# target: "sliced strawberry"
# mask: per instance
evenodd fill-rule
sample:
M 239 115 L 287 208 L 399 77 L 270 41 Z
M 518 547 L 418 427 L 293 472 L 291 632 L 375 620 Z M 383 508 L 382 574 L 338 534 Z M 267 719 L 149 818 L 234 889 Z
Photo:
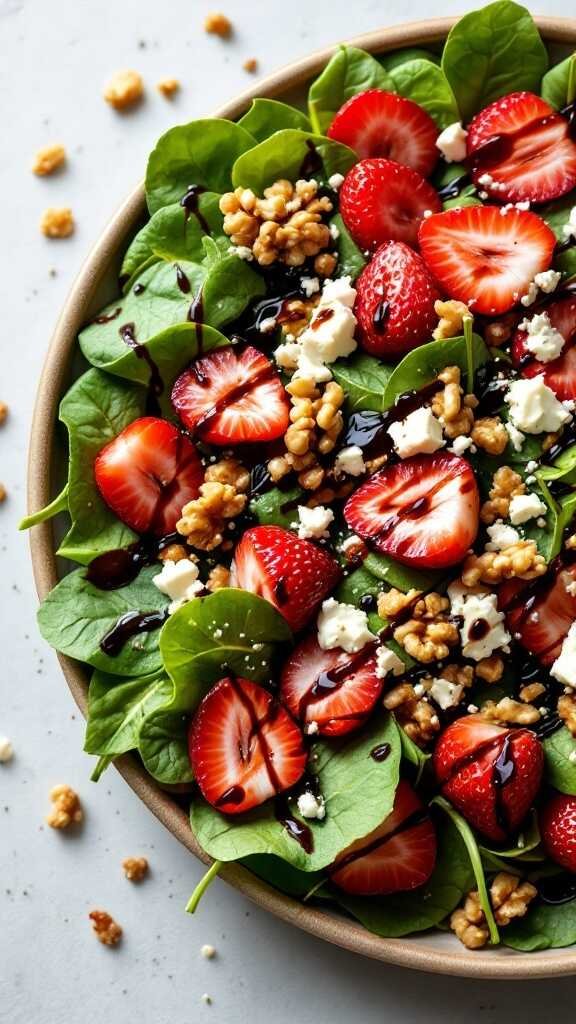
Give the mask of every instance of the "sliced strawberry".
M 453 209 L 433 216 L 420 223 L 419 238 L 421 252 L 431 272 L 450 297 L 466 303 L 474 313 L 497 315 L 507 312 L 527 291 L 536 274 L 549 268 L 556 242 L 554 234 L 544 221 L 531 212 L 511 209 L 503 213 L 498 207 L 476 206 Z
M 346 226 L 359 246 L 365 250 L 373 251 L 386 240 L 394 239 L 416 247 L 418 238 L 418 228 L 426 211 L 436 212 L 441 210 L 441 203 L 435 189 L 416 171 L 399 163 L 383 158 L 372 158 L 360 161 L 349 171 L 340 190 L 340 211 Z
M 426 265 L 420 256 L 402 242 L 389 241 L 382 245 L 362 272 L 356 283 L 357 295 L 354 312 L 357 318 L 361 345 L 367 352 L 385 359 L 394 359 L 430 339 L 432 332 L 438 321 L 434 308 L 435 301 L 440 298 L 440 294 Z
M 531 377 L 543 374 L 547 385 L 554 391 L 558 398 L 562 401 L 576 398 L 576 298 L 567 297 L 554 302 L 545 308 L 552 326 L 564 337 L 566 343 L 558 359 L 542 362 L 536 359 L 526 346 L 527 333 L 517 329 L 512 342 L 511 354 L 516 366 L 520 369 L 522 376 Z
M 576 618 L 576 594 L 572 593 L 576 579 L 576 563 L 558 567 L 553 563 L 546 575 L 530 582 L 514 580 L 504 584 L 499 590 L 499 606 L 505 613 L 508 627 L 526 650 L 533 654 L 545 665 L 550 665 L 559 657 L 563 642 L 572 623 Z
M 431 568 L 441 568 L 453 565 L 461 560 L 475 540 L 479 524 L 479 493 L 472 469 L 466 460 L 447 452 L 441 452 L 430 455 L 418 455 L 385 467 L 357 489 L 348 500 L 344 509 L 344 516 L 351 529 L 378 550 L 407 565 Z
M 537 203 L 548 202 L 571 191 L 576 186 L 576 144 L 571 137 L 569 120 L 557 112 L 541 98 L 529 92 L 516 92 L 500 98 L 479 113 L 473 120 L 468 128 L 467 149 L 474 183 L 487 192 L 491 198 L 514 202 L 526 200 Z
M 540 828 L 543 845 L 549 857 L 567 870 L 576 874 L 576 795 L 555 794 L 544 807 L 540 816 Z
M 372 648 L 364 649 L 353 656 L 339 649 L 323 650 L 319 645 L 315 634 L 311 634 L 293 651 L 283 668 L 280 686 L 281 700 L 295 718 L 307 724 L 314 722 L 320 735 L 342 735 L 359 728 L 367 719 L 381 694 L 384 682 L 376 675 L 376 654 Z
M 378 89 L 371 89 L 351 97 L 338 111 L 327 133 L 329 137 L 347 145 L 355 151 L 360 159 L 372 157 L 384 157 L 414 169 L 426 178 L 432 171 L 439 155 L 436 145 L 438 130 L 430 115 L 416 103 L 404 97 Z
M 138 533 L 151 533 L 160 536 L 173 532 L 184 504 L 197 496 L 205 473 L 193 443 L 178 431 L 176 427 L 165 420 L 153 417 L 143 417 L 134 421 L 98 453 L 94 465 L 95 481 L 104 500 L 120 519 Z
M 184 425 L 206 442 L 218 445 L 271 441 L 284 435 L 289 423 L 289 400 L 271 361 L 254 347 L 248 346 L 240 350 L 230 347 L 219 349 L 195 361 L 180 376 L 174 384 L 171 397 L 173 406 Z
M 239 814 L 259 805 L 269 798 L 290 788 L 298 782 L 306 767 L 307 756 L 301 731 L 286 711 L 268 691 L 255 683 L 243 678 L 224 678 L 213 687 L 201 702 L 189 731 L 189 755 L 195 779 L 205 799 L 224 814 Z
M 340 569 L 336 561 L 327 553 L 307 540 L 301 540 L 292 533 L 277 526 L 257 526 L 246 531 L 236 549 L 231 574 L 231 585 L 251 592 L 263 597 L 276 607 L 294 630 L 299 630 L 309 621 L 326 595 L 334 588 L 340 576 Z
M 380 826 L 366 836 L 352 844 L 341 853 L 329 870 L 332 882 L 348 893 L 360 895 L 382 895 L 415 889 L 428 881 L 435 866 L 437 845 L 434 827 L 421 801 L 410 785 L 402 779 L 398 786 L 392 811 Z
M 542 745 L 533 732 L 519 728 L 505 728 L 488 722 L 479 715 L 468 715 L 449 725 L 437 742 L 433 757 L 434 767 L 444 795 L 475 829 L 494 842 L 502 842 L 521 825 L 540 787 L 544 759 Z

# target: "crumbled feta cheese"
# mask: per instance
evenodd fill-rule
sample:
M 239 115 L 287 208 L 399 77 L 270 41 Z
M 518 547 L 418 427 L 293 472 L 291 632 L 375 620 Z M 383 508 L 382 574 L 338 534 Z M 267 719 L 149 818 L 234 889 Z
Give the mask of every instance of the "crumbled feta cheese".
M 251 248 L 247 246 L 230 246 L 228 250 L 228 254 L 236 256 L 242 260 L 250 262 L 254 259 L 254 256 Z
M 7 763 L 13 758 L 14 754 L 13 746 L 11 740 L 5 736 L 0 736 L 0 763 Z
M 400 657 L 392 650 L 384 645 L 378 648 L 376 659 L 376 677 L 384 679 L 391 671 L 393 675 L 397 676 L 405 672 L 406 666 Z
M 576 597 L 576 580 L 566 583 L 565 588 L 567 593 L 572 596 Z
M 328 186 L 332 189 L 336 191 L 340 188 L 344 181 L 344 176 L 340 173 L 333 173 L 328 179 Z
M 280 366 L 296 362 L 296 377 L 306 377 L 318 382 L 331 380 L 332 375 L 328 365 L 341 358 L 351 354 L 358 347 L 354 337 L 356 319 L 352 311 L 357 291 L 351 286 L 350 277 L 346 276 L 338 279 L 325 281 L 320 301 L 308 326 L 289 350 L 284 344 L 276 351 L 275 357 Z
M 548 313 L 544 312 L 522 321 L 519 325 L 519 329 L 526 332 L 526 347 L 540 362 L 548 362 L 558 358 L 565 344 L 565 340 L 562 334 L 552 326 Z
M 421 407 L 408 415 L 404 420 L 394 423 L 388 428 L 388 432 L 392 438 L 396 450 L 400 458 L 406 458 L 419 453 L 433 453 L 445 444 L 440 421 L 436 418 L 429 407 Z
M 153 583 L 159 590 L 170 598 L 169 613 L 171 614 L 204 589 L 202 582 L 198 580 L 199 566 L 193 561 L 184 558 L 176 562 L 168 559 L 163 562 L 162 570 L 153 577 Z
M 275 330 L 276 326 L 276 317 L 267 317 L 262 320 L 259 325 L 259 332 L 264 334 L 269 333 Z
M 490 542 L 486 544 L 486 550 L 493 551 L 501 551 L 519 542 L 521 538 L 517 530 L 510 526 L 504 524 L 502 520 L 497 520 L 493 525 L 487 527 L 487 533 L 490 538 Z
M 465 451 L 470 449 L 472 453 L 476 451 L 476 447 L 473 442 L 471 437 L 464 435 L 458 435 L 453 441 L 451 446 L 448 450 L 459 456 L 463 455 Z
M 287 341 L 276 349 L 274 353 L 274 357 L 278 366 L 285 369 L 297 369 L 298 363 L 301 351 L 300 346 L 296 341 Z
M 328 650 L 339 647 L 349 653 L 354 653 L 360 650 L 368 643 L 374 640 L 375 636 L 369 631 L 367 613 L 349 604 L 339 602 L 332 597 L 323 602 L 321 611 L 317 620 L 319 646 L 324 650 Z
M 510 441 L 515 451 L 521 451 L 525 440 L 525 435 L 510 422 L 505 422 L 505 427 L 509 436 Z
M 367 470 L 364 462 L 362 449 L 357 444 L 343 448 L 336 457 L 334 465 L 334 471 L 336 475 L 344 474 L 355 477 L 361 475 Z
M 538 434 L 544 432 L 555 432 L 570 419 L 571 415 L 558 400 L 552 390 L 544 383 L 544 374 L 531 378 L 521 378 L 512 382 L 505 397 L 505 401 L 509 406 L 509 415 L 514 425 L 523 432 L 531 434 Z
M 509 517 L 513 525 L 520 525 L 547 512 L 547 505 L 534 493 L 530 493 L 513 496 L 510 502 L 509 509 Z
M 313 735 L 318 734 L 319 730 L 319 726 L 317 721 L 311 721 L 305 725 L 304 729 L 305 735 Z
M 207 959 L 212 959 L 216 956 L 216 951 L 215 947 L 209 944 L 203 944 L 200 951 L 202 956 Z
M 298 798 L 297 803 L 298 809 L 300 813 L 304 818 L 321 820 L 325 818 L 326 812 L 324 797 L 320 795 L 317 796 L 309 790 L 305 790 Z
M 441 677 L 434 680 L 428 692 L 436 704 L 443 710 L 456 706 L 460 701 L 464 688 L 463 684 L 456 684 Z
M 534 282 L 530 282 L 528 287 L 528 291 L 521 297 L 520 301 L 523 306 L 527 307 L 533 304 L 536 300 L 538 294 L 538 290 L 537 286 Z
M 531 474 L 535 473 L 538 468 L 538 462 L 534 460 L 531 460 L 526 464 L 525 469 L 526 473 Z
M 483 173 L 478 179 L 478 184 L 483 187 L 486 188 L 490 187 L 493 183 L 494 179 L 489 173 Z
M 333 240 L 338 240 L 340 236 L 340 231 L 336 223 L 330 223 L 330 234 Z
M 576 688 L 576 620 L 572 624 L 563 642 L 560 655 L 554 662 L 550 670 L 550 674 L 560 682 L 571 688 Z
M 318 277 L 305 277 L 307 276 L 301 278 L 301 287 L 308 298 L 312 297 L 315 294 L 320 291 L 320 282 Z
M 351 277 L 349 275 L 338 278 L 325 280 L 319 307 L 328 306 L 335 302 L 342 304 L 352 309 L 356 299 L 356 290 L 351 284 Z
M 342 543 L 340 547 L 340 551 L 345 554 L 352 549 L 362 545 L 363 541 L 355 534 L 351 534 L 350 536 L 345 539 Z
M 425 209 L 423 212 L 423 217 L 424 219 L 428 219 L 433 216 L 433 211 L 430 209 Z
M 460 631 L 462 646 L 462 652 L 465 657 L 478 661 L 490 656 L 497 648 L 505 648 L 512 638 L 503 625 L 505 617 L 497 608 L 497 594 L 479 594 L 471 594 L 464 599 L 462 613 L 464 621 Z
M 304 506 L 298 506 L 299 525 L 298 526 L 298 535 L 300 539 L 318 538 L 324 538 L 329 536 L 329 532 L 328 528 L 334 519 L 334 514 L 332 510 L 321 505 L 311 508 Z
M 570 211 L 568 221 L 563 225 L 562 232 L 565 240 L 572 238 L 576 239 L 576 205 Z
M 454 122 L 443 130 L 436 140 L 436 146 L 440 151 L 447 163 L 459 162 L 465 159 L 467 153 L 466 146 L 467 132 L 460 122 Z
M 560 271 L 556 271 L 552 269 L 548 269 L 535 275 L 534 282 L 539 289 L 545 293 L 548 294 L 552 293 L 557 287 L 561 279 L 562 275 Z

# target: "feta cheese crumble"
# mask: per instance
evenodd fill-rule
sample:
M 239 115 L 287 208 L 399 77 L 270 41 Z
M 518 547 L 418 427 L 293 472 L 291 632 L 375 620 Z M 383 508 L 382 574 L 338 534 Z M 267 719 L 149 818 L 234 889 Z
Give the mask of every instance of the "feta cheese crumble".
M 298 809 L 301 815 L 305 818 L 323 820 L 326 814 L 325 801 L 322 795 L 317 795 L 307 790 L 299 796 L 297 802 Z
M 576 688 L 576 620 L 572 624 L 563 642 L 560 655 L 554 662 L 550 670 L 550 674 L 560 682 L 571 688 Z
M 298 535 L 300 539 L 313 539 L 325 538 L 329 536 L 329 532 L 328 528 L 334 519 L 334 514 L 332 510 L 321 505 L 311 508 L 304 506 L 298 506 L 299 525 L 298 526 Z
M 392 438 L 396 450 L 400 458 L 406 458 L 419 453 L 433 453 L 445 444 L 440 421 L 436 418 L 429 407 L 421 407 L 408 415 L 404 420 L 394 423 L 388 428 L 388 432 Z
M 311 298 L 315 294 L 320 291 L 320 282 L 318 277 L 301 277 L 301 286 L 307 298 Z
M 443 710 L 456 706 L 460 701 L 464 688 L 463 684 L 456 684 L 441 677 L 434 680 L 428 692 L 436 704 Z
M 339 602 L 332 597 L 323 602 L 321 611 L 317 618 L 318 636 L 318 643 L 323 650 L 328 650 L 338 647 L 349 653 L 355 653 L 362 649 L 366 644 L 376 639 L 369 629 L 367 615 L 364 611 L 349 604 Z
M 247 246 L 230 246 L 227 252 L 231 255 L 235 255 L 240 259 L 249 262 L 253 260 L 254 256 L 251 248 Z
M 565 344 L 565 340 L 562 334 L 552 326 L 548 313 L 535 314 L 531 319 L 524 319 L 519 325 L 519 329 L 526 332 L 526 347 L 534 355 L 536 359 L 542 362 L 549 362 L 558 358 Z
M 505 427 L 509 436 L 510 442 L 516 452 L 521 451 L 525 440 L 525 435 L 510 422 L 505 422 Z
M 328 186 L 335 191 L 339 190 L 344 181 L 344 176 L 340 173 L 333 173 L 328 179 Z
M 465 657 L 478 661 L 488 657 L 499 648 L 506 648 L 512 638 L 503 625 L 505 617 L 497 608 L 497 594 L 469 594 L 463 601 L 463 608 L 462 613 L 464 621 L 460 631 L 462 646 L 462 652 Z
M 547 270 L 536 274 L 534 278 L 534 282 L 541 291 L 547 294 L 552 293 L 557 287 L 561 279 L 562 275 L 560 271 L 556 271 L 552 269 Z
M 565 240 L 572 238 L 576 239 L 576 206 L 573 206 L 570 211 L 568 221 L 562 226 L 562 232 Z
M 510 502 L 509 509 L 509 517 L 513 525 L 520 525 L 547 512 L 547 505 L 534 493 L 530 493 L 513 496 Z
M 169 560 L 164 561 L 161 572 L 153 577 L 153 583 L 159 590 L 170 598 L 169 614 L 174 612 L 204 589 L 203 583 L 198 579 L 199 569 L 196 563 L 185 558 L 176 562 Z
M 461 457 L 465 451 L 469 450 L 474 454 L 477 450 L 471 437 L 464 435 L 458 435 L 453 441 L 452 445 L 448 450 Z
M 502 520 L 498 520 L 492 525 L 487 527 L 487 533 L 490 538 L 490 542 L 486 544 L 486 550 L 491 551 L 500 551 L 512 546 L 521 540 L 520 534 L 511 526 L 506 525 Z
M 343 448 L 336 457 L 334 465 L 334 471 L 336 475 L 344 474 L 355 477 L 361 475 L 367 470 L 364 462 L 362 449 L 357 444 Z
M 540 374 L 535 377 L 518 379 L 512 382 L 505 397 L 505 401 L 509 406 L 509 414 L 513 425 L 523 432 L 531 434 L 538 434 L 544 432 L 555 432 L 572 417 L 570 412 L 559 402 L 554 393 L 544 382 L 544 375 Z
M 436 140 L 436 146 L 444 157 L 448 163 L 459 162 L 465 159 L 467 153 L 466 146 L 467 132 L 460 122 L 454 122 L 445 128 L 441 133 Z
M 335 280 L 327 280 L 324 285 L 320 301 L 309 324 L 296 341 L 288 341 L 277 348 L 274 354 L 277 364 L 284 368 L 295 369 L 295 376 L 309 378 L 317 382 L 329 381 L 332 377 L 329 365 L 338 359 L 349 355 L 358 348 L 354 336 L 357 321 L 352 311 L 357 292 L 351 285 L 349 275 Z
M 384 645 L 378 648 L 376 659 L 376 677 L 383 679 L 390 673 L 396 676 L 400 675 L 406 670 L 406 666 L 400 657 L 392 650 Z

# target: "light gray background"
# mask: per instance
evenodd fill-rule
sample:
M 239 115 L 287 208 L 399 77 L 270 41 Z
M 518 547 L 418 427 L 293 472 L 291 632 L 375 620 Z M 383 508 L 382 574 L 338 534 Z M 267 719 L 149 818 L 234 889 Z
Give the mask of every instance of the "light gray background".
M 515 1016 L 534 1023 L 551 1012 L 560 1020 L 573 1015 L 574 982 L 484 983 L 428 977 L 366 961 L 315 940 L 262 913 L 219 880 L 215 882 L 195 918 L 184 914 L 184 906 L 202 867 L 163 829 L 111 768 L 97 787 L 89 781 L 91 761 L 82 751 L 83 726 L 53 655 L 36 633 L 34 593 L 26 538 L 15 530 L 24 509 L 27 438 L 34 394 L 49 336 L 76 271 L 115 208 L 143 172 L 146 156 L 157 136 L 171 124 L 207 113 L 251 82 L 241 65 L 246 57 L 257 56 L 263 74 L 318 47 L 382 25 L 469 9 L 477 5 L 448 0 L 433 8 L 424 0 L 289 0 L 283 3 L 221 0 L 237 32 L 228 44 L 202 33 L 203 16 L 220 5 L 179 0 L 0 0 L 0 235 L 2 258 L 0 281 L 0 399 L 10 404 L 10 419 L 0 430 L 0 477 L 10 495 L 0 510 L 0 732 L 12 737 L 16 754 L 11 765 L 0 765 L 0 1019 L 7 1024 L 194 1024 L 205 1021 L 227 1024 L 370 1022 L 478 1021 L 499 1024 Z M 43 827 L 51 785 L 66 781 L 80 791 L 86 812 L 85 827 L 77 838 Z M 133 114 L 119 116 L 101 100 L 102 83 L 112 71 L 134 66 L 146 77 L 147 101 Z M 71 205 L 78 223 L 75 237 L 58 243 L 44 240 L 37 227 L 42 210 L 51 204 Z M 53 140 L 65 143 L 70 159 L 66 171 L 49 179 L 36 179 L 28 169 L 36 147 Z M 124 927 L 124 943 L 113 951 L 98 945 L 86 915 L 95 906 L 109 910 Z M 120 860 L 135 853 L 148 856 L 152 875 L 138 888 L 124 880 Z M 168 74 L 182 80 L 181 96 L 171 105 L 154 91 L 155 81 Z M 563 0 L 538 1 L 541 13 L 569 13 Z M 205 962 L 198 951 L 205 941 L 217 946 L 218 958 Z M 212 1006 L 200 1002 L 204 991 L 212 995 Z

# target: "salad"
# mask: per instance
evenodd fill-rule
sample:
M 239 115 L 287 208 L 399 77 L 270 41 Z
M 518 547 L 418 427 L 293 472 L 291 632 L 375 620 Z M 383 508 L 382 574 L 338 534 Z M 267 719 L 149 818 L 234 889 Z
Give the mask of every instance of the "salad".
M 209 118 L 173 128 L 160 138 L 147 163 L 146 194 L 149 216 L 124 254 L 117 296 L 78 336 L 86 367 L 62 399 L 60 414 L 69 442 L 68 479 L 62 493 L 24 527 L 64 512 L 69 526 L 58 550 L 68 570 L 38 611 L 41 634 L 58 650 L 92 668 L 85 750 L 96 757 L 95 781 L 117 756 L 133 750 L 149 774 L 190 808 L 191 829 L 214 864 L 189 903 L 191 910 L 222 863 L 235 860 L 290 896 L 337 907 L 380 936 L 402 936 L 438 927 L 450 929 L 469 950 L 498 942 L 524 952 L 576 943 L 576 196 L 576 55 L 553 64 L 527 10 L 502 0 L 460 19 L 441 50 L 408 49 L 379 57 L 342 45 L 309 88 L 307 110 L 257 98 L 238 122 Z

